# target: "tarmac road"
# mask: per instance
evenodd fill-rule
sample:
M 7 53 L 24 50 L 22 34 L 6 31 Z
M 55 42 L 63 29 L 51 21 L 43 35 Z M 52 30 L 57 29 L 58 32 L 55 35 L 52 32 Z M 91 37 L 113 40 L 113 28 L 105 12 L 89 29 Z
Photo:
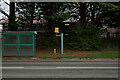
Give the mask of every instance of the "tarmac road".
M 118 61 L 3 61 L 2 73 L 2 77 L 5 78 L 118 78 Z

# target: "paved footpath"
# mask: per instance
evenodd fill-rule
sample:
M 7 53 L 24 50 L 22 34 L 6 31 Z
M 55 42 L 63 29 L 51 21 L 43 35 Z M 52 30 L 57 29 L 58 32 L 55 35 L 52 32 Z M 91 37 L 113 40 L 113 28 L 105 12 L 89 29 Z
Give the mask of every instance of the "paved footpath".
M 0 30 L 0 63 L 2 63 L 2 32 Z M 0 80 L 2 77 L 2 69 L 0 69 Z M 2 64 L 0 64 L 0 67 L 2 67 Z

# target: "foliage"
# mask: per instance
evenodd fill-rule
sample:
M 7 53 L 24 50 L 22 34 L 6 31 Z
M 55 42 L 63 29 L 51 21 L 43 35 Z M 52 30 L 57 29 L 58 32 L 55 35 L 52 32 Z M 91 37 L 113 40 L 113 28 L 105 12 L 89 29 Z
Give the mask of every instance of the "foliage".
M 73 33 L 69 44 L 70 48 L 80 50 L 97 50 L 100 48 L 99 44 L 100 46 L 100 42 L 101 40 L 99 34 L 99 30 L 100 29 L 96 28 L 96 26 L 89 23 L 85 24 L 87 23 L 83 23 L 79 24 L 76 24 L 72 31 L 72 33 Z
M 119 27 L 120 23 L 120 16 L 119 18 L 120 12 L 120 4 L 118 3 L 99 3 L 95 5 L 100 7 L 97 8 L 96 9 L 100 8 L 99 9 L 99 13 L 98 17 L 99 15 L 99 21 L 100 19 L 103 23 L 108 24 L 108 27 Z
M 56 26 L 61 26 L 59 24 L 63 23 L 61 22 L 65 20 L 66 20 L 70 17 L 70 13 L 69 12 L 72 7 L 73 6 L 69 7 L 69 5 L 72 5 L 72 3 L 68 3 L 60 2 L 62 3 L 56 2 L 57 3 L 51 2 L 53 3 L 37 3 L 36 6 L 36 10 L 39 12 L 35 14 L 39 17 L 42 15 L 47 22 L 48 30 L 50 33 L 53 32 L 53 28 Z
M 37 46 L 38 46 L 43 49 L 50 48 L 59 48 L 60 46 L 60 37 L 56 37 L 54 33 L 53 35 L 46 33 L 48 34 L 43 33 L 45 34 L 38 34 L 41 36 L 37 36 Z
M 16 13 L 18 17 L 17 16 L 18 20 L 18 23 L 21 25 L 27 24 L 31 24 L 30 27 L 32 24 L 30 23 L 34 22 L 31 20 L 37 20 L 39 23 L 39 21 L 42 17 L 45 21 L 46 23 L 47 28 L 48 26 L 48 30 L 51 34 L 51 32 L 56 25 L 58 26 L 61 22 L 62 24 L 62 21 L 67 20 L 70 16 L 71 9 L 72 9 L 76 6 L 74 5 L 73 7 L 73 4 L 76 4 L 74 3 L 68 3 L 60 2 L 62 3 L 56 2 L 57 3 L 51 2 L 47 3 L 45 2 L 41 2 L 43 3 L 39 2 L 31 3 L 32 2 L 25 3 L 27 2 L 17 2 L 16 5 Z M 69 7 L 70 6 L 72 7 Z
M 101 49 L 103 50 L 114 51 L 118 51 L 119 45 L 119 38 L 102 38 L 101 45 Z
M 49 23 L 50 22 L 54 24 L 57 23 L 58 26 L 62 21 L 67 19 L 71 16 L 72 16 L 77 20 L 84 20 L 81 18 L 87 19 L 87 23 L 88 21 L 93 22 L 95 21 L 97 25 L 98 23 L 99 25 L 99 21 L 103 22 L 100 24 L 104 23 L 108 24 L 110 28 L 111 26 L 115 27 L 118 27 L 120 24 L 120 5 L 119 3 L 103 2 L 99 2 L 91 3 L 93 2 L 84 3 L 80 3 L 60 2 L 62 3 L 56 2 L 57 3 L 51 2 L 48 3 L 42 2 L 43 3 L 39 2 L 33 2 L 35 3 L 27 2 L 28 3 L 24 2 L 16 2 L 15 5 L 15 9 L 17 11 L 12 11 L 9 13 L 14 12 L 11 14 L 13 14 L 15 13 L 17 17 L 16 17 L 18 22 L 17 23 L 22 25 L 27 24 L 29 24 L 26 22 L 31 21 L 28 23 L 31 23 L 33 19 L 40 19 L 41 16 L 43 16 L 45 20 Z M 54 26 L 49 24 L 49 26 L 47 27 Z M 15 15 L 9 17 L 15 18 L 14 17 L 14 16 Z M 11 6 L 9 7 L 14 8 L 13 6 Z M 11 23 L 9 24 L 13 24 L 16 22 Z M 84 5 L 84 6 L 81 5 L 85 4 Z M 97 17 L 96 18 L 96 19 L 93 18 Z M 50 27 L 49 29 L 51 29 Z M 113 14 L 110 14 L 111 13 Z
M 70 12 L 69 14 L 70 10 L 71 10 L 75 7 L 74 4 L 76 3 L 70 3 L 60 2 L 62 3 L 56 2 L 57 3 L 51 2 L 53 3 L 49 2 L 51 3 L 36 3 L 36 9 L 37 13 L 36 14 L 39 18 L 42 14 L 46 20 L 49 21 L 55 21 L 53 22 L 59 21 L 60 22 L 69 18 L 70 16 Z
M 16 10 L 15 8 L 16 12 L 17 16 L 16 14 L 17 18 L 16 16 L 17 20 L 17 24 L 18 22 L 19 26 L 22 26 L 26 24 L 31 24 L 33 23 L 29 22 L 35 18 L 35 16 L 30 16 L 35 14 L 34 9 L 35 5 L 34 4 L 36 3 L 32 3 L 28 2 L 29 3 L 23 2 L 17 2 L 16 5 Z

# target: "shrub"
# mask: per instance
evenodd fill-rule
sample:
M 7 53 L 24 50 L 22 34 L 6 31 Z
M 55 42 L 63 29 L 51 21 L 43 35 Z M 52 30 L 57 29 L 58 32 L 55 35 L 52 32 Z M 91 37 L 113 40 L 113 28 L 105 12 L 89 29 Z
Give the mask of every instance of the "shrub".
M 77 24 L 73 27 L 72 31 L 71 40 L 70 38 L 70 43 L 67 44 L 71 47 L 70 48 L 78 50 L 96 50 L 100 49 L 100 42 L 101 40 L 99 34 L 99 30 L 96 26 L 89 23 L 85 24 L 87 23 L 80 23 L 82 24 Z
M 43 33 L 45 34 L 39 34 L 39 36 L 37 36 L 37 46 L 40 48 L 44 49 L 51 48 L 51 49 L 54 48 L 59 48 L 60 46 L 60 40 L 58 36 L 57 38 L 55 34 Z

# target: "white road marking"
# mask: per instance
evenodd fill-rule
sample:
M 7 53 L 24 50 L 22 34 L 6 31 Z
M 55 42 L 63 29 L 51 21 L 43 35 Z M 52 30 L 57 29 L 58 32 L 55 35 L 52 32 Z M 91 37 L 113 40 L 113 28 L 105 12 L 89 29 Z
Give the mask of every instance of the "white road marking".
M 32 66 L 34 67 L 0 67 L 0 69 L 120 69 L 120 67 L 36 67 Z
M 120 67 L 55 67 L 58 69 L 120 69 Z
M 0 67 L 0 69 L 23 69 L 25 67 Z
M 0 67 L 0 69 L 120 69 L 120 67 Z
M 56 67 L 26 67 L 23 69 L 56 69 Z

